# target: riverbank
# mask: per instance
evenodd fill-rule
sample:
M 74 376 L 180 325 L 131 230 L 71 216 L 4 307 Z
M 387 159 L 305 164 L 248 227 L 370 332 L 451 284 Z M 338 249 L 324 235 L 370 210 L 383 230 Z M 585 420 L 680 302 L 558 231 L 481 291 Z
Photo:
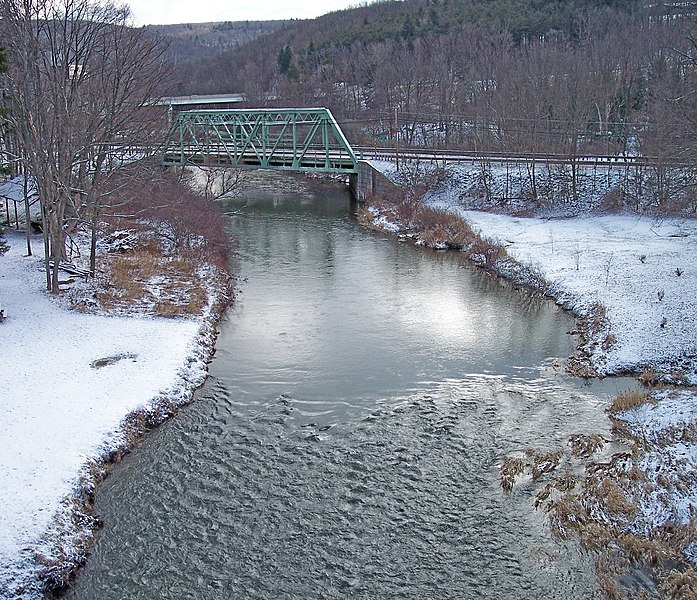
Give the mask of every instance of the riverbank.
M 363 216 L 369 225 L 435 248 L 463 250 L 475 264 L 522 285 L 538 289 L 577 315 L 578 354 L 570 360 L 570 372 L 585 376 L 635 374 L 647 387 L 645 392 L 621 394 L 607 410 L 617 439 L 627 448 L 608 462 L 593 463 L 593 457 L 608 441 L 590 431 L 582 441 L 582 452 L 574 439 L 554 454 L 555 461 L 542 471 L 536 467 L 534 449 L 521 448 L 519 455 L 502 459 L 502 484 L 514 494 L 516 486 L 532 486 L 537 493 L 536 505 L 548 511 L 553 534 L 562 537 L 577 535 L 584 548 L 595 552 L 599 583 L 607 598 L 621 597 L 620 589 L 653 597 L 696 597 L 697 536 L 692 525 L 697 504 L 697 391 L 697 331 L 693 325 L 697 309 L 697 271 L 693 263 L 697 250 L 697 220 L 633 214 L 599 215 L 589 208 L 573 219 L 550 213 L 532 218 L 474 210 L 466 192 L 450 179 L 403 203 L 375 202 Z M 568 477 L 564 468 L 590 458 L 583 481 Z M 654 579 L 627 576 L 640 570 L 650 573 Z M 394 178 L 393 165 L 377 165 Z
M 96 483 L 104 477 L 109 463 L 118 460 L 144 431 L 169 418 L 179 407 L 191 401 L 193 390 L 203 383 L 216 336 L 216 323 L 222 307 L 229 301 L 226 279 L 213 269 L 199 271 L 197 281 L 205 293 L 205 301 L 198 314 L 173 318 L 146 316 L 144 311 L 134 316 L 115 316 L 102 311 L 92 314 L 69 309 L 71 293 L 55 297 L 46 293 L 41 237 L 33 237 L 34 256 L 26 256 L 25 235 L 8 230 L 6 236 L 10 250 L 0 258 L 0 306 L 7 317 L 0 325 L 2 349 L 3 391 L 0 402 L 4 425 L 0 434 L 0 598 L 41 598 L 47 589 L 60 589 L 83 560 L 98 520 L 89 512 Z M 151 290 L 166 298 L 165 286 Z M 77 281 L 74 288 L 87 297 Z

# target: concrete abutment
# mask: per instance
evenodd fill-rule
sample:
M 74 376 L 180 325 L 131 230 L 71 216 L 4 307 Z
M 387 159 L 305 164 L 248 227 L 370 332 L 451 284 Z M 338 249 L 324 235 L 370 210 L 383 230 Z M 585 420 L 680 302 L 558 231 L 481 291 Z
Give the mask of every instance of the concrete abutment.
M 349 186 L 354 199 L 360 201 L 365 201 L 376 196 L 392 196 L 401 189 L 387 177 L 373 166 L 367 161 L 360 160 L 357 164 L 358 172 L 350 175 L 349 182 Z

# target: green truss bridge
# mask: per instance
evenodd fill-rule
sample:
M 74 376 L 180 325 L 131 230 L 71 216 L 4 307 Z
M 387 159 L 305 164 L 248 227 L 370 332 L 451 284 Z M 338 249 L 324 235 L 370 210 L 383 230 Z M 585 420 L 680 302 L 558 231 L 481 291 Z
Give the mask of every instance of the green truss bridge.
M 243 109 L 182 111 L 178 114 L 170 129 L 162 151 L 164 165 L 179 165 L 228 166 L 245 169 L 264 169 L 332 173 L 359 174 L 359 165 L 355 154 L 330 111 L 325 108 L 289 108 L 285 109 Z

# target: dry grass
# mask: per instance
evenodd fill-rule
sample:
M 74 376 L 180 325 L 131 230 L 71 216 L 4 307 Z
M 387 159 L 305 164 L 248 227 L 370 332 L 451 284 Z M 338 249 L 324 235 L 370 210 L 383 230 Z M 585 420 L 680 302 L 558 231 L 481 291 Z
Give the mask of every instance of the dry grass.
M 646 392 L 638 390 L 629 390 L 631 391 L 620 392 L 609 407 L 606 411 L 613 415 L 634 409 L 645 404 L 655 404 L 656 402 L 652 395 Z
M 558 540 L 567 540 L 575 532 L 580 532 L 586 523 L 588 519 L 586 511 L 580 502 L 577 496 L 573 494 L 565 494 L 560 498 L 550 501 L 546 508 L 553 537 Z
M 567 362 L 567 372 L 572 376 L 584 379 L 592 379 L 598 377 L 598 373 L 588 361 L 588 356 L 581 352 L 569 358 Z
M 613 333 L 609 333 L 604 339 L 601 345 L 601 348 L 605 351 L 607 351 L 614 346 L 617 340 L 615 335 Z
M 558 466 L 561 461 L 563 455 L 562 451 L 543 451 L 532 449 L 526 449 L 525 454 L 531 469 L 531 473 L 533 481 L 539 479 L 542 475 L 554 471 Z
M 618 583 L 618 578 L 626 568 L 626 564 L 622 564 L 618 563 L 617 556 L 605 551 L 596 556 L 595 565 L 595 570 L 599 586 L 604 596 L 608 600 L 620 600 L 622 597 Z
M 687 600 L 697 598 L 697 572 L 693 568 L 682 571 L 672 570 L 665 575 L 660 586 L 660 591 L 663 597 L 678 600 Z
M 605 306 L 599 303 L 595 303 L 590 307 L 589 312 L 586 318 L 587 322 L 587 327 L 590 332 L 594 334 L 597 334 L 607 327 L 608 322 L 607 317 L 607 310 Z
M 631 451 L 614 454 L 608 462 L 587 464 L 584 479 L 567 471 L 546 481 L 538 490 L 534 502 L 536 508 L 543 506 L 547 514 L 552 535 L 555 539 L 566 540 L 576 537 L 583 549 L 595 555 L 597 581 L 602 595 L 605 599 L 656 597 L 656 590 L 627 576 L 630 569 L 643 569 L 653 580 L 663 598 L 696 598 L 697 569 L 686 559 L 684 551 L 697 537 L 697 529 L 694 525 L 669 524 L 646 535 L 640 535 L 630 532 L 640 511 L 639 506 L 643 498 L 658 491 L 679 489 L 681 481 L 665 477 L 662 488 L 640 468 L 644 454 L 637 442 L 629 438 L 633 443 Z M 563 453 L 529 449 L 522 458 L 508 458 L 501 463 L 501 486 L 509 492 L 516 476 L 525 471 L 533 474 L 533 479 L 555 470 L 563 459 Z M 570 437 L 566 454 L 579 459 L 587 458 L 606 444 L 603 436 L 577 434 Z
M 171 317 L 200 314 L 207 304 L 208 297 L 200 277 L 197 272 L 200 262 L 198 257 L 187 254 L 175 257 L 167 257 L 159 246 L 150 243 L 127 253 L 108 256 L 106 260 L 107 274 L 95 295 L 101 307 L 106 310 L 132 309 L 136 308 L 142 313 Z
M 428 247 L 467 250 L 468 256 L 482 256 L 483 260 L 478 261 L 479 266 L 490 267 L 507 256 L 505 249 L 494 243 L 483 239 L 462 219 L 455 215 L 425 207 L 418 202 L 410 201 L 391 202 L 387 200 L 372 202 L 372 210 L 367 207 L 360 207 L 356 214 L 359 223 L 371 229 L 381 229 L 376 224 L 376 214 L 399 226 L 404 231 L 410 232 L 418 242 Z
M 576 434 L 571 436 L 570 436 L 568 441 L 572 455 L 577 458 L 587 458 L 597 451 L 602 449 L 605 444 L 605 440 L 601 435 L 595 434 L 592 435 Z
M 504 248 L 496 244 L 481 238 L 477 238 L 469 247 L 467 253 L 468 257 L 479 256 L 484 258 L 484 263 L 479 263 L 479 266 L 492 267 L 500 260 L 504 259 L 508 256 Z
M 601 506 L 605 513 L 612 515 L 616 520 L 624 521 L 633 516 L 639 511 L 635 497 L 628 495 L 627 491 L 621 487 L 611 477 L 604 477 L 598 481 L 591 483 L 591 487 L 586 490 L 586 496 L 592 495 L 598 506 Z
M 554 503 L 554 498 L 550 499 L 554 493 L 558 499 L 560 493 L 563 495 L 568 493 L 575 489 L 578 484 L 578 477 L 570 473 L 566 473 L 549 483 L 547 483 L 543 489 L 536 494 L 534 504 L 535 508 L 537 509 L 549 499 L 548 507 Z
M 574 489 L 578 484 L 579 480 L 577 476 L 571 473 L 566 473 L 557 479 L 554 484 L 554 488 L 560 491 L 565 493 L 570 491 Z
M 527 449 L 524 454 L 524 458 L 507 456 L 503 459 L 499 467 L 501 485 L 504 491 L 511 492 L 516 478 L 525 472 L 529 472 L 534 482 L 545 474 L 553 472 L 561 462 L 563 455 L 562 451 L 547 451 L 531 449 Z M 540 502 L 546 498 L 540 499 Z
M 652 576 L 658 587 L 661 598 L 696 598 L 697 570 L 685 557 L 684 550 L 697 538 L 697 531 L 694 525 L 669 524 L 653 531 L 648 536 L 631 533 L 628 529 L 638 513 L 639 496 L 653 492 L 654 486 L 637 466 L 641 460 L 641 451 L 616 454 L 608 463 L 592 464 L 587 468 L 587 475 L 581 488 L 570 488 L 557 499 L 551 500 L 546 504 L 551 530 L 556 539 L 567 539 L 576 534 L 582 548 L 596 555 L 596 571 L 599 587 L 605 599 L 655 597 L 655 593 L 639 585 L 635 585 L 626 576 L 630 567 L 641 568 Z M 548 483 L 538 496 L 537 505 L 540 497 L 547 498 L 556 486 Z M 677 482 L 665 480 L 666 489 L 673 489 Z
M 510 492 L 512 489 L 516 478 L 525 471 L 526 465 L 525 461 L 516 457 L 505 457 L 502 462 L 499 468 L 501 485 L 505 491 Z
M 671 382 L 675 385 L 684 386 L 689 384 L 688 379 L 686 375 L 683 371 L 677 370 L 672 370 L 669 375 Z
M 638 380 L 644 385 L 648 387 L 657 385 L 660 381 L 660 374 L 653 369 L 650 368 L 645 370 L 638 376 Z

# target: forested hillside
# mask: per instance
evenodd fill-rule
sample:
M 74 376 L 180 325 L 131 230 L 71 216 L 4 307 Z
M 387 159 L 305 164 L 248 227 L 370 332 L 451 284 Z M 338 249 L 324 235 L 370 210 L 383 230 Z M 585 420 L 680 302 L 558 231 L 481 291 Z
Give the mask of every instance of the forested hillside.
M 154 27 L 172 41 L 172 55 L 179 62 L 195 63 L 200 70 L 182 85 L 213 93 L 231 91 L 230 86 L 255 86 L 260 82 L 249 80 L 246 69 L 251 68 L 269 84 L 277 72 L 280 52 L 290 50 L 292 61 L 281 71 L 292 79 L 310 75 L 317 70 L 342 59 L 346 52 L 388 43 L 403 43 L 411 50 L 418 39 L 435 39 L 474 27 L 508 32 L 514 44 L 527 44 L 535 40 L 563 36 L 571 40 L 580 38 L 585 30 L 584 22 L 589 16 L 604 11 L 633 12 L 644 3 L 632 0 L 388 0 L 364 4 L 355 8 L 333 12 L 313 20 L 195 24 Z M 221 63 L 229 68 L 221 73 Z M 241 62 L 246 70 L 239 70 Z
M 654 194 L 657 204 L 666 203 L 678 186 L 682 200 L 694 206 L 694 169 L 674 171 L 671 167 L 693 165 L 697 138 L 697 2 L 647 2 L 636 0 L 407 0 L 375 3 L 305 21 L 295 21 L 240 46 L 219 51 L 189 66 L 190 77 L 179 86 L 184 93 L 244 92 L 252 105 L 328 106 L 339 119 L 352 142 L 367 145 L 421 145 L 479 151 L 561 155 L 567 158 L 575 179 L 578 156 L 585 154 L 642 155 L 655 159 Z
M 168 25 L 154 25 L 145 27 L 156 36 L 165 40 L 167 47 L 165 58 L 174 65 L 176 78 L 171 84 L 170 94 L 196 93 L 199 84 L 195 65 L 210 63 L 219 52 L 237 48 L 252 41 L 260 36 L 271 33 L 288 23 L 284 21 L 237 21 L 229 22 L 194 23 Z

